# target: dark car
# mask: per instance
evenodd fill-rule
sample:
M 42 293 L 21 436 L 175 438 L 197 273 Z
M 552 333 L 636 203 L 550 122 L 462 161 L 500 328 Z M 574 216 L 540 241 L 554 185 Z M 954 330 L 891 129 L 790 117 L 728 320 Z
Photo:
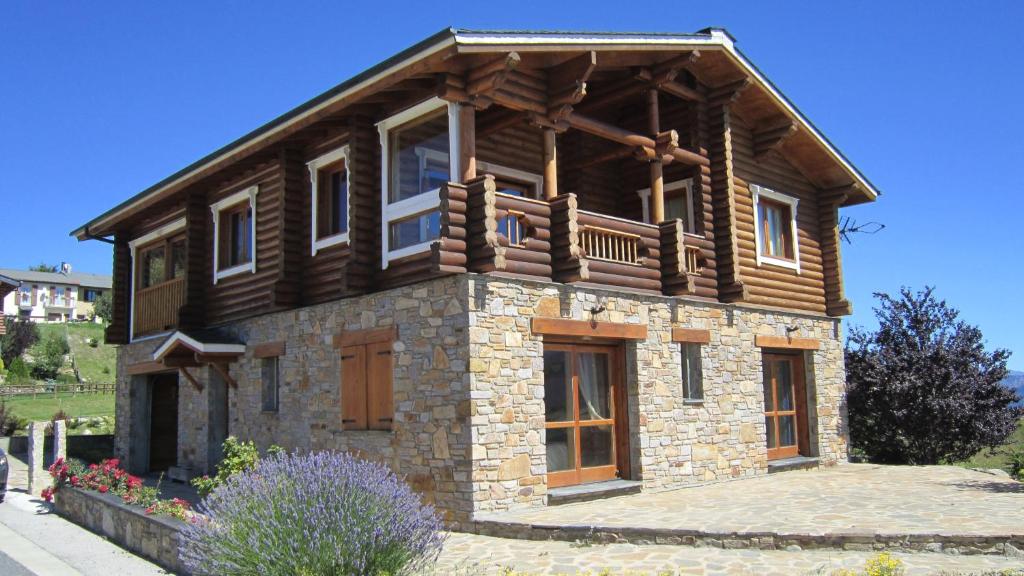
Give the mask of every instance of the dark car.
M 6 454 L 4 450 L 0 448 L 0 502 L 4 501 L 6 494 L 9 466 Z

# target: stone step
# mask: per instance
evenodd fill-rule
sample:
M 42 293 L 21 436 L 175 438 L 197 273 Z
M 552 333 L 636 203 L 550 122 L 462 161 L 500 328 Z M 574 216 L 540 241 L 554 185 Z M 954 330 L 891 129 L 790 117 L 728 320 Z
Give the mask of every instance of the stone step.
M 614 480 L 554 488 L 548 490 L 548 505 L 560 505 L 641 493 L 642 482 L 636 481 L 616 479 Z
M 768 474 L 788 471 L 814 469 L 818 468 L 820 460 L 816 457 L 796 456 L 794 457 L 776 460 L 772 460 L 768 462 Z

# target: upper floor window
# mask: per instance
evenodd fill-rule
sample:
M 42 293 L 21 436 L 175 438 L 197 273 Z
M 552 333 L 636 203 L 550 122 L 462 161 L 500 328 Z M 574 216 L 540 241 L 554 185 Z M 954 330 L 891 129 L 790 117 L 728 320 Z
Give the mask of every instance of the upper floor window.
M 174 236 L 160 239 L 136 249 L 138 266 L 136 275 L 137 281 L 137 289 L 143 289 L 176 279 L 184 277 L 185 265 L 185 240 L 183 236 Z M 85 299 L 90 302 L 94 301 L 99 292 L 94 290 L 87 290 Z M 90 301 L 90 291 L 93 293 Z
M 306 165 L 310 172 L 312 216 L 312 238 L 311 253 L 315 256 L 320 249 L 349 241 L 349 188 L 348 147 L 345 146 L 317 158 Z
M 665 216 L 666 221 L 677 219 L 683 220 L 684 231 L 691 234 L 696 234 L 696 224 L 694 212 L 694 208 L 692 179 L 686 179 L 667 183 L 664 188 Z M 637 192 L 640 197 L 642 205 L 643 221 L 651 224 L 652 216 L 652 209 L 650 205 L 651 188 L 645 188 Z
M 755 208 L 755 218 L 757 250 L 757 265 L 767 264 L 789 268 L 799 271 L 799 245 L 797 241 L 797 227 L 796 218 L 799 199 L 756 185 L 751 185 L 751 189 Z
M 84 288 L 83 293 L 82 300 L 86 302 L 95 302 L 98 298 L 102 296 L 103 292 L 104 291 L 91 288 Z M 182 240 L 182 257 L 182 261 L 184 258 L 184 243 Z M 184 262 L 182 262 L 182 274 L 184 267 Z
M 256 197 L 259 191 L 258 186 L 252 186 L 235 193 L 219 201 L 211 206 L 214 225 L 214 283 L 223 278 L 245 272 L 256 273 L 255 237 L 256 225 Z
M 384 225 L 382 229 L 382 265 L 386 268 L 390 260 L 425 251 L 440 234 L 439 189 L 458 172 L 458 155 L 449 153 L 458 149 L 458 105 L 434 98 L 378 123 L 383 151 L 382 174 L 382 208 Z

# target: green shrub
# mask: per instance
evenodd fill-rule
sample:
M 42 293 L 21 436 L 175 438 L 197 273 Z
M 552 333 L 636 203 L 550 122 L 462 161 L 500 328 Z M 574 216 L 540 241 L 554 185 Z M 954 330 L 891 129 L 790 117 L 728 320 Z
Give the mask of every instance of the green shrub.
M 65 356 L 71 351 L 66 339 L 61 335 L 51 333 L 45 337 L 40 345 L 33 351 L 34 359 L 32 367 L 32 375 L 40 379 L 55 378 L 64 364 Z
M 233 436 L 229 436 L 222 445 L 223 453 L 223 458 L 217 466 L 217 474 L 212 478 L 206 475 L 202 477 L 193 479 L 192 483 L 200 495 L 204 497 L 211 493 L 217 487 L 222 485 L 232 476 L 241 472 L 249 470 L 255 467 L 259 460 L 259 453 L 253 441 L 240 441 Z M 285 452 L 281 447 L 274 445 L 267 450 L 268 455 L 275 455 Z
M 8 379 L 10 383 L 14 383 L 23 382 L 29 379 L 30 375 L 30 371 L 28 366 L 19 356 L 10 363 L 8 370 Z
M 0 376 L 4 375 L 5 373 L 5 365 L 3 360 L 1 356 L 0 359 Z
M 22 355 L 24 351 L 36 343 L 39 338 L 39 332 L 35 322 L 8 317 L 0 321 L 5 322 L 6 332 L 0 339 L 0 356 L 7 365 L 11 365 L 14 361 Z
M 1007 455 L 1008 471 L 1012 477 L 1020 481 L 1024 482 L 1024 449 L 1014 449 Z

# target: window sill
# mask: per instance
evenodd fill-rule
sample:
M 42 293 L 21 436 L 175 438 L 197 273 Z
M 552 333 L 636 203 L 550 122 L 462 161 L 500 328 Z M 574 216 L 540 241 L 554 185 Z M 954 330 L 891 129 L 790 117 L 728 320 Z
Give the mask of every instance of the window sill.
M 765 265 L 785 268 L 796 271 L 799 275 L 800 271 L 799 261 L 790 260 L 767 256 L 759 255 L 757 259 L 757 265 L 760 267 Z
M 704 399 L 684 399 L 682 404 L 689 406 L 702 406 L 706 403 Z
M 214 277 L 214 284 L 218 281 L 229 277 L 238 275 L 246 272 L 255 273 L 255 267 L 251 261 L 233 267 L 217 271 Z
M 349 242 L 349 231 L 344 232 L 318 239 L 314 241 L 312 248 L 312 255 L 316 256 L 319 251 L 324 249 L 330 247 Z
M 429 251 L 431 246 L 437 240 L 431 240 L 417 244 L 394 250 L 390 250 L 387 255 L 387 259 L 389 263 L 396 260 L 413 255 Z

